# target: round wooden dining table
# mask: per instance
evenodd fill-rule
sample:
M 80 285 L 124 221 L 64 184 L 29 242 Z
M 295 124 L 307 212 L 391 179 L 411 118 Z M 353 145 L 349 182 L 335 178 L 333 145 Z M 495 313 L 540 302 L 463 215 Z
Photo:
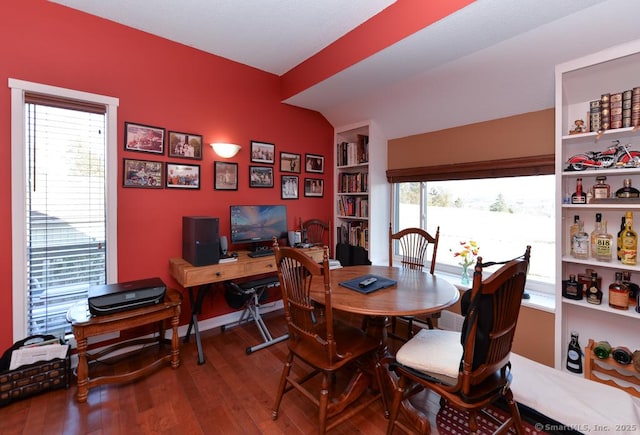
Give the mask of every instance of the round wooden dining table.
M 391 316 L 412 316 L 439 312 L 456 303 L 459 298 L 459 291 L 453 284 L 446 280 L 426 272 L 396 267 L 365 265 L 351 266 L 330 270 L 332 309 L 365 316 L 366 330 L 367 334 L 378 339 L 379 343 L 377 370 L 382 370 L 388 382 L 382 386 L 385 412 L 388 416 L 387 406 L 396 382 L 395 376 L 384 368 L 392 359 L 387 346 L 387 318 Z M 396 281 L 396 285 L 365 294 L 340 285 L 340 283 L 365 276 L 371 275 Z M 317 302 L 324 303 L 324 289 L 321 280 L 312 285 L 310 297 Z M 364 381 L 364 379 L 353 380 L 353 386 Z M 359 388 L 353 387 L 354 392 Z

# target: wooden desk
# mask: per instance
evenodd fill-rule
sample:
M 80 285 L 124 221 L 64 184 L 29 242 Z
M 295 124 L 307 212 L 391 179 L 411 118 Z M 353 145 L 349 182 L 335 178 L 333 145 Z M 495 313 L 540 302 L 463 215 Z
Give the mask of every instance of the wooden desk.
M 72 325 L 74 335 L 77 342 L 78 364 L 76 371 L 77 377 L 77 402 L 86 402 L 89 388 L 103 384 L 128 382 L 146 375 L 163 363 L 169 361 L 172 368 L 176 368 L 180 365 L 178 327 L 181 309 L 182 295 L 176 289 L 167 288 L 165 299 L 162 303 L 102 316 L 93 316 L 89 313 L 87 300 L 73 305 L 67 312 L 67 319 Z M 89 374 L 88 361 L 92 361 L 107 355 L 116 350 L 135 345 L 157 342 L 162 346 L 164 339 L 164 321 L 170 319 L 172 331 L 171 347 L 170 352 L 138 370 L 124 374 L 90 378 Z M 87 341 L 89 337 L 126 330 L 159 321 L 160 327 L 160 333 L 158 338 L 141 338 L 118 343 L 92 355 L 87 354 Z
M 382 387 L 386 405 L 391 397 L 391 392 L 395 385 L 397 379 L 383 366 L 392 360 L 388 352 L 386 323 L 388 316 L 410 316 L 438 312 L 456 303 L 459 297 L 459 291 L 454 285 L 443 279 L 425 272 L 395 267 L 366 265 L 345 267 L 331 271 L 332 305 L 333 309 L 367 316 L 367 334 L 379 340 L 378 363 L 376 369 L 381 371 L 389 382 Z M 351 280 L 367 274 L 382 276 L 397 281 L 397 286 L 379 290 L 370 294 L 363 294 L 339 285 L 340 282 Z M 324 302 L 324 291 L 323 284 L 321 280 L 312 283 L 311 296 L 317 302 Z M 362 376 L 358 379 L 354 379 L 351 384 L 353 388 L 344 395 L 352 401 L 357 397 L 348 397 L 362 390 L 358 385 L 370 381 Z M 411 404 L 404 403 L 405 408 Z
M 191 318 L 184 341 L 188 342 L 192 327 L 196 338 L 196 344 L 198 355 L 198 363 L 203 365 L 204 359 L 197 318 L 201 311 L 202 302 L 207 290 L 211 288 L 211 284 L 236 279 L 277 272 L 274 255 L 253 258 L 248 255 L 249 251 L 238 251 L 238 261 L 219 264 L 195 267 L 182 258 L 170 258 L 169 263 L 169 270 L 172 277 L 181 285 L 188 290 L 191 309 Z M 317 261 L 321 263 L 323 256 L 323 249 L 319 247 L 303 248 L 302 250 Z M 197 289 L 197 295 L 194 295 L 194 289 Z

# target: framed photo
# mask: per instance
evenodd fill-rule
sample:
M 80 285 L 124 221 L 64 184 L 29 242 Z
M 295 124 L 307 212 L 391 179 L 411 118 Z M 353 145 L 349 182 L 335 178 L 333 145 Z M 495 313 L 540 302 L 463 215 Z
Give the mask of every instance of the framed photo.
M 166 163 L 166 187 L 169 188 L 194 189 L 200 189 L 200 165 L 193 165 L 170 163 Z
M 238 190 L 238 164 L 236 163 L 223 162 L 219 161 L 214 161 L 214 190 Z
M 304 197 L 323 197 L 324 185 L 324 179 L 309 178 L 305 178 L 304 183 Z
M 299 197 L 298 176 L 292 176 L 283 175 L 281 178 L 281 199 L 298 199 Z
M 150 188 L 162 189 L 164 184 L 163 179 L 163 163 L 155 161 L 136 160 L 130 159 L 123 159 L 123 187 Z
M 301 155 L 299 154 L 284 152 L 280 152 L 280 171 L 284 172 L 301 173 Z
M 164 142 L 165 130 L 164 128 L 156 127 L 128 122 L 125 122 L 125 150 L 130 151 L 136 151 L 160 154 L 164 154 Z
M 261 142 L 255 141 L 251 141 L 251 162 L 255 163 L 274 164 L 275 162 L 275 145 L 271 143 Z
M 320 155 L 310 154 L 305 154 L 305 164 L 306 172 L 317 173 L 324 173 L 324 156 Z
M 203 139 L 201 135 L 169 131 L 168 138 L 168 156 L 187 159 L 202 160 L 202 145 Z
M 251 187 L 264 188 L 273 187 L 273 167 L 249 166 L 249 186 Z

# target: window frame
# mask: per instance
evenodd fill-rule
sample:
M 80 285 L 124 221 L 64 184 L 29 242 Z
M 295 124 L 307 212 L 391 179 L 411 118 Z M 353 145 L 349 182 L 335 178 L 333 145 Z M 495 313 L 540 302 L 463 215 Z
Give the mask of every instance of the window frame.
M 426 214 L 424 210 L 427 199 L 427 193 L 423 183 L 431 181 L 440 181 L 512 177 L 516 176 L 555 175 L 555 154 L 545 155 L 474 162 L 465 162 L 457 164 L 437 165 L 425 167 L 390 169 L 386 172 L 388 182 L 391 184 L 392 224 L 394 231 L 398 230 L 398 196 L 399 183 L 410 182 L 421 182 L 420 191 L 420 226 L 426 229 Z M 555 284 L 532 280 L 528 280 L 527 289 L 551 295 L 555 295 Z M 447 274 L 456 275 L 460 272 L 455 266 L 443 264 L 437 264 L 435 269 Z
M 120 100 L 113 97 L 9 78 L 8 85 L 11 90 L 11 172 L 12 186 L 11 190 L 12 230 L 12 296 L 13 338 L 16 342 L 27 335 L 27 313 L 28 309 L 27 292 L 27 275 L 25 234 L 26 228 L 26 160 L 27 156 L 24 131 L 26 123 L 24 106 L 26 93 L 34 93 L 51 96 L 56 99 L 67 99 L 100 104 L 106 106 L 106 111 L 105 196 L 106 224 L 107 258 L 106 278 L 108 283 L 117 282 L 117 174 L 118 170 L 117 159 L 117 108 Z

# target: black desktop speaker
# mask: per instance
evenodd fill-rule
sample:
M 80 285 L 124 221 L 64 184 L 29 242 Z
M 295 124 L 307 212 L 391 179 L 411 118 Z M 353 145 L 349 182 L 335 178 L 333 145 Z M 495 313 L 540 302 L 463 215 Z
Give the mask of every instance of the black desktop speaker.
M 219 225 L 219 219 L 215 217 L 197 216 L 184 216 L 182 225 L 183 233 L 183 259 L 195 266 L 202 266 L 214 264 L 218 264 L 220 256 Z

